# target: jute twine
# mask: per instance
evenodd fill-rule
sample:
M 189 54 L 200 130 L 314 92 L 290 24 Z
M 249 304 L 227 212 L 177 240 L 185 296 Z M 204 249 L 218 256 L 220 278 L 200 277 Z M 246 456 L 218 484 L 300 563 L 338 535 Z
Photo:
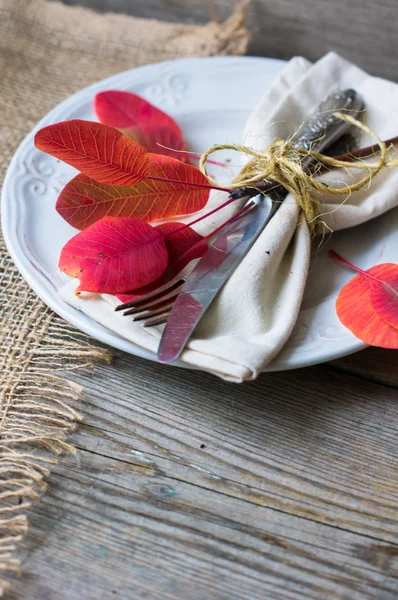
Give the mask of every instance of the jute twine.
M 251 157 L 241 170 L 236 178 L 229 184 L 232 190 L 248 186 L 252 187 L 264 180 L 269 180 L 281 185 L 293 195 L 303 212 L 312 237 L 319 233 L 320 217 L 320 205 L 319 194 L 325 194 L 338 195 L 346 197 L 370 184 L 373 178 L 385 167 L 398 167 L 398 160 L 388 160 L 388 153 L 386 145 L 369 127 L 351 116 L 337 111 L 334 115 L 356 127 L 374 138 L 379 146 L 380 151 L 376 162 L 360 161 L 343 161 L 309 150 L 300 150 L 289 140 L 276 139 L 266 149 L 259 151 L 243 145 L 230 143 L 213 145 L 206 150 L 200 158 L 199 167 L 211 183 L 217 186 L 221 185 L 207 173 L 207 160 L 214 152 L 222 150 L 234 150 Z M 311 173 L 303 168 L 303 158 L 308 155 L 325 165 L 335 168 L 368 170 L 367 174 L 351 184 L 339 187 L 334 187 L 320 181 L 315 174 Z
M 56 1 L 36 0 L 0 0 L 0 182 L 19 143 L 43 115 L 70 94 L 93 82 L 133 67 L 162 60 L 190 56 L 245 53 L 249 35 L 244 25 L 244 13 L 241 7 L 223 24 L 211 23 L 201 27 L 130 18 L 124 15 L 100 15 L 79 7 L 67 7 Z M 82 389 L 73 382 L 72 373 L 76 368 L 91 367 L 94 361 L 101 359 L 109 360 L 109 352 L 90 344 L 89 340 L 48 309 L 22 279 L 8 254 L 0 236 L 0 558 L 0 597 L 9 586 L 7 581 L 12 571 L 20 570 L 16 549 L 28 529 L 27 510 L 45 488 L 45 479 L 59 452 L 75 451 L 67 437 L 80 417 L 77 409 Z

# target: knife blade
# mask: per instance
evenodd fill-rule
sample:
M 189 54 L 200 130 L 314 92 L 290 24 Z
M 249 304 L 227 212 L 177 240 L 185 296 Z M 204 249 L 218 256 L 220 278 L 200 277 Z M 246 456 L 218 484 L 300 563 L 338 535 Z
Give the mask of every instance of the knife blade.
M 158 350 L 158 358 L 160 362 L 172 362 L 178 358 L 200 320 L 222 287 L 246 255 L 267 224 L 278 209 L 288 192 L 279 186 L 266 194 L 257 195 L 254 206 L 226 227 L 197 264 L 188 277 L 177 298 L 168 318 Z M 353 89 L 337 92 L 327 97 L 317 108 L 314 115 L 307 120 L 291 140 L 298 147 L 323 152 L 348 131 L 351 125 L 333 116 L 333 111 L 348 112 L 355 118 L 364 108 L 363 101 Z M 314 160 L 308 156 L 303 161 L 304 166 L 309 166 Z

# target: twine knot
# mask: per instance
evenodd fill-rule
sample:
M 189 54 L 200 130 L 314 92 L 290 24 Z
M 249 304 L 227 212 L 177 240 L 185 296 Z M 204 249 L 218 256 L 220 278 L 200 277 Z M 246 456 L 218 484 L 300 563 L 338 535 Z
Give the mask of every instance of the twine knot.
M 320 153 L 297 148 L 291 139 L 284 140 L 278 139 L 272 142 L 266 149 L 259 151 L 243 145 L 230 143 L 213 145 L 202 154 L 199 164 L 200 169 L 210 182 L 218 186 L 218 182 L 208 175 L 206 165 L 209 156 L 219 150 L 234 150 L 242 153 L 250 158 L 230 185 L 231 189 L 246 187 L 256 188 L 256 184 L 264 180 L 269 180 L 281 185 L 294 196 L 303 212 L 312 236 L 319 234 L 320 215 L 319 210 L 320 203 L 319 194 L 348 195 L 365 187 L 384 167 L 398 166 L 398 161 L 387 161 L 387 145 L 367 126 L 350 116 L 336 111 L 335 116 L 350 123 L 373 137 L 379 146 L 380 150 L 377 162 L 353 161 L 338 160 Z M 332 167 L 348 169 L 365 169 L 369 172 L 357 182 L 341 187 L 332 187 L 316 179 L 322 164 Z M 310 156 L 318 161 L 318 168 L 312 173 L 306 169 L 303 160 L 306 156 Z

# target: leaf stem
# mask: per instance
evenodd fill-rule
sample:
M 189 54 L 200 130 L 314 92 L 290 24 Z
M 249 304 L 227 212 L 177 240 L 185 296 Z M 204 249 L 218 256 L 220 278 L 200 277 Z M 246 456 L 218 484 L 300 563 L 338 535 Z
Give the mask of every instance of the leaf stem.
M 254 203 L 253 201 L 241 208 L 238 212 L 233 215 L 227 220 L 220 225 L 214 230 L 205 236 L 205 239 L 208 239 L 212 237 L 229 224 L 255 205 L 255 201 Z
M 176 152 L 189 155 L 193 160 L 199 161 L 201 157 L 201 155 L 191 152 L 187 150 L 179 150 Z M 210 159 L 206 161 L 208 165 L 209 164 L 224 168 L 228 168 L 228 164 L 226 163 Z
M 158 146 L 165 149 L 177 154 L 182 154 L 187 155 L 191 158 L 197 161 L 199 161 L 201 157 L 202 156 L 194 152 L 187 150 L 178 150 L 174 148 L 169 147 L 159 143 L 157 143 Z M 217 161 L 208 158 L 207 163 L 210 164 L 224 168 L 228 168 L 228 164 L 223 162 Z
M 230 193 L 232 189 L 221 187 L 217 187 L 213 185 L 200 184 L 192 182 L 177 180 L 152 176 L 147 176 L 143 179 L 148 179 L 160 181 L 164 181 L 168 183 L 173 183 L 207 189 L 216 189 L 214 190 Z
M 328 251 L 328 256 L 333 259 L 347 266 L 363 276 L 374 280 L 378 282 L 379 283 L 384 283 L 380 279 L 363 270 L 358 267 L 357 267 L 340 255 L 335 251 L 332 249 Z
M 186 224 L 183 225 L 179 228 L 166 234 L 164 237 L 166 238 L 191 226 L 201 221 L 222 209 L 230 204 L 236 200 L 231 196 L 227 201 L 203 215 Z
M 332 157 L 338 160 L 346 160 L 350 158 L 361 158 L 370 156 L 381 149 L 378 143 L 375 144 L 371 145 L 360 149 L 354 150 L 345 154 Z M 393 145 L 398 143 L 398 136 L 397 136 L 384 141 L 383 143 L 387 146 Z

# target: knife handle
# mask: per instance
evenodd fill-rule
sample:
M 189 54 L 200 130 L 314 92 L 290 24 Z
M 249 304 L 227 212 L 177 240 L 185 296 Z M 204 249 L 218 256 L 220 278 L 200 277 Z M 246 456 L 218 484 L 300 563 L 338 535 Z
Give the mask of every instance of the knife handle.
M 364 102 L 357 92 L 351 89 L 347 89 L 342 91 L 338 91 L 331 94 L 317 106 L 315 114 L 304 121 L 297 133 L 290 139 L 295 147 L 306 150 L 315 149 L 318 153 L 322 153 L 325 149 L 329 147 L 349 129 L 351 125 L 337 117 L 334 113 L 338 112 L 351 114 L 356 117 L 364 110 Z

